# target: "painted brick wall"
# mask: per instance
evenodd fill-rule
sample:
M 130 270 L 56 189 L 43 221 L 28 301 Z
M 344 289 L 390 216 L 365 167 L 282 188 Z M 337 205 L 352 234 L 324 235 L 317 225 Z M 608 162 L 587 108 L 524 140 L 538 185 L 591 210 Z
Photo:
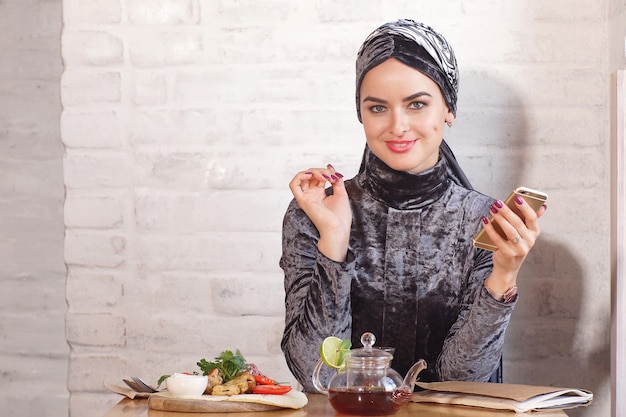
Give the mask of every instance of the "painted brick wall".
M 60 138 L 59 120 L 61 112 L 59 80 L 62 70 L 60 51 L 61 1 L 6 0 L 0 2 L 0 116 L 0 416 L 67 416 L 68 394 L 66 383 L 69 351 L 64 332 L 64 319 L 67 308 L 64 291 L 66 274 L 63 256 L 63 200 L 64 196 L 62 166 L 63 147 Z
M 331 162 L 348 176 L 356 172 L 363 143 L 353 104 L 353 60 L 361 40 L 379 23 L 400 17 L 414 17 L 442 30 L 455 48 L 461 67 L 460 115 L 447 137 L 476 187 L 498 198 L 520 183 L 549 191 L 550 208 L 542 223 L 544 234 L 520 278 L 521 300 L 508 336 L 505 377 L 510 382 L 582 386 L 596 391 L 597 403 L 572 415 L 608 415 L 610 288 L 609 229 L 609 143 L 609 81 L 606 1 L 559 0 L 553 1 L 356 1 L 112 0 L 64 0 L 62 52 L 65 68 L 60 84 L 63 109 L 60 125 L 65 154 L 62 165 L 65 185 L 65 261 L 67 265 L 67 340 L 71 348 L 68 380 L 72 416 L 95 415 L 120 399 L 104 390 L 102 381 L 117 382 L 124 376 L 141 375 L 152 381 L 163 373 L 193 368 L 197 360 L 236 346 L 263 369 L 281 379 L 290 379 L 279 348 L 283 310 L 282 276 L 278 266 L 281 216 L 290 198 L 286 184 L 296 170 Z M 37 273 L 25 274 L 18 267 L 3 273 L 2 310 L 2 364 L 17 376 L 16 392 L 25 386 L 27 361 L 42 355 L 31 346 L 45 345 L 50 356 L 40 363 L 47 370 L 65 353 L 59 329 L 44 337 L 42 329 L 59 327 L 61 265 L 53 255 L 60 247 L 52 242 L 43 248 L 47 261 L 37 260 Z M 58 144 L 19 146 L 30 154 L 12 155 L 19 138 L 3 142 L 3 165 L 11 168 L 16 183 L 38 172 L 36 183 L 2 185 L 9 192 L 19 188 L 41 192 L 3 205 L 4 219 L 23 218 L 31 201 L 40 201 L 38 213 L 50 213 L 38 230 L 26 219 L 28 233 L 43 232 L 58 240 L 59 169 Z M 36 19 L 40 30 L 57 26 L 55 1 L 2 4 L 2 15 Z M 20 108 L 40 124 L 42 113 L 50 118 L 41 137 L 52 138 L 55 104 L 33 98 Z M 3 65 L 2 105 L 11 123 L 21 118 L 12 100 L 19 85 Z M 32 298 L 27 288 L 51 295 L 49 310 L 13 300 Z M 10 332 L 16 317 L 25 319 L 34 338 L 21 341 Z M 6 242 L 7 260 L 28 252 L 34 239 L 23 239 L 21 250 Z M 18 48 L 10 57 L 29 68 L 28 48 Z M 24 346 L 30 346 L 26 360 L 9 361 Z M 14 31 L 22 30 L 14 19 L 6 19 Z M 60 375 L 44 375 L 57 383 Z

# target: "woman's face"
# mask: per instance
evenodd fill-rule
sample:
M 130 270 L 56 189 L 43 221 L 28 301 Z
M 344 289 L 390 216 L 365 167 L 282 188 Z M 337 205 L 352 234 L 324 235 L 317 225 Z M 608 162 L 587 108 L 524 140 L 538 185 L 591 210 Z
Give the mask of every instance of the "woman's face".
M 361 99 L 360 108 L 367 143 L 372 152 L 390 167 L 396 170 L 417 173 L 430 169 L 438 162 L 439 147 L 443 137 L 444 123 L 453 121 L 454 117 L 449 110 L 439 87 L 431 78 L 391 57 L 365 74 L 361 86 L 360 95 Z

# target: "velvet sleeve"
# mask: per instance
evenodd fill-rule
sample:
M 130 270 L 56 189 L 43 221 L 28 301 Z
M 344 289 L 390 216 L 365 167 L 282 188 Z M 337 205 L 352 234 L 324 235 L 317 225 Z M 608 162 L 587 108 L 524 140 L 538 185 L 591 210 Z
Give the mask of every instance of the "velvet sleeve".
M 440 380 L 487 381 L 499 364 L 503 349 L 506 329 L 510 320 L 517 297 L 513 302 L 505 303 L 495 300 L 483 286 L 483 282 L 490 274 L 492 270 L 492 253 L 484 250 L 475 250 L 475 262 L 469 277 L 459 315 L 448 334 L 437 362 L 437 370 Z
M 351 315 L 350 296 L 351 276 L 349 262 L 336 262 L 326 257 L 317 250 L 319 235 L 316 228 L 294 200 L 290 204 L 283 221 L 282 250 L 280 265 L 284 272 L 285 302 L 286 313 L 284 330 L 281 345 L 287 364 L 293 375 L 308 392 L 315 392 L 312 382 L 312 373 L 319 356 L 319 346 L 326 336 L 335 336 L 342 338 L 350 338 Z M 325 378 L 328 378 L 329 370 L 325 370 Z

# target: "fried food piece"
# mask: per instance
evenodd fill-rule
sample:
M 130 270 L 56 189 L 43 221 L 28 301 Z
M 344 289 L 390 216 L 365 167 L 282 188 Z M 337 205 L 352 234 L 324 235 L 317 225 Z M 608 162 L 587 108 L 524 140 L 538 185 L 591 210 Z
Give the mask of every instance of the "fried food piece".
M 251 392 L 252 390 L 256 385 L 256 381 L 253 375 L 252 376 L 249 372 L 245 372 L 241 375 L 244 376 L 245 376 L 248 386 L 248 392 Z
M 231 385 L 221 384 L 223 385 L 218 385 L 212 388 L 212 395 L 225 396 L 237 395 L 241 393 L 240 388 L 236 385 Z
M 208 382 L 206 390 L 205 388 L 204 394 L 210 395 L 211 394 L 214 387 L 223 383 L 223 379 L 220 371 L 216 368 L 215 368 L 207 375 L 208 377 Z
M 239 376 L 230 381 L 220 385 L 213 386 L 211 394 L 214 395 L 234 395 L 243 394 L 247 392 L 251 392 L 252 388 L 257 384 L 253 376 L 246 371 Z

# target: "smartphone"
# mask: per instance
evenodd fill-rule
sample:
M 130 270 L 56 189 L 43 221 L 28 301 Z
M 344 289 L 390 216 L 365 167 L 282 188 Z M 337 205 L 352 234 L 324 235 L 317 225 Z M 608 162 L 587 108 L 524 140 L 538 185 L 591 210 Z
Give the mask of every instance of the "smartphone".
M 536 211 L 545 203 L 548 197 L 546 193 L 525 187 L 518 187 L 512 192 L 504 202 L 509 207 L 519 216 L 523 218 L 521 213 L 514 200 L 516 196 L 520 197 Z M 498 249 L 491 240 L 484 229 L 482 229 L 473 240 L 473 245 L 478 248 L 494 251 Z M 495 230 L 505 239 L 508 239 L 496 221 L 492 223 Z

